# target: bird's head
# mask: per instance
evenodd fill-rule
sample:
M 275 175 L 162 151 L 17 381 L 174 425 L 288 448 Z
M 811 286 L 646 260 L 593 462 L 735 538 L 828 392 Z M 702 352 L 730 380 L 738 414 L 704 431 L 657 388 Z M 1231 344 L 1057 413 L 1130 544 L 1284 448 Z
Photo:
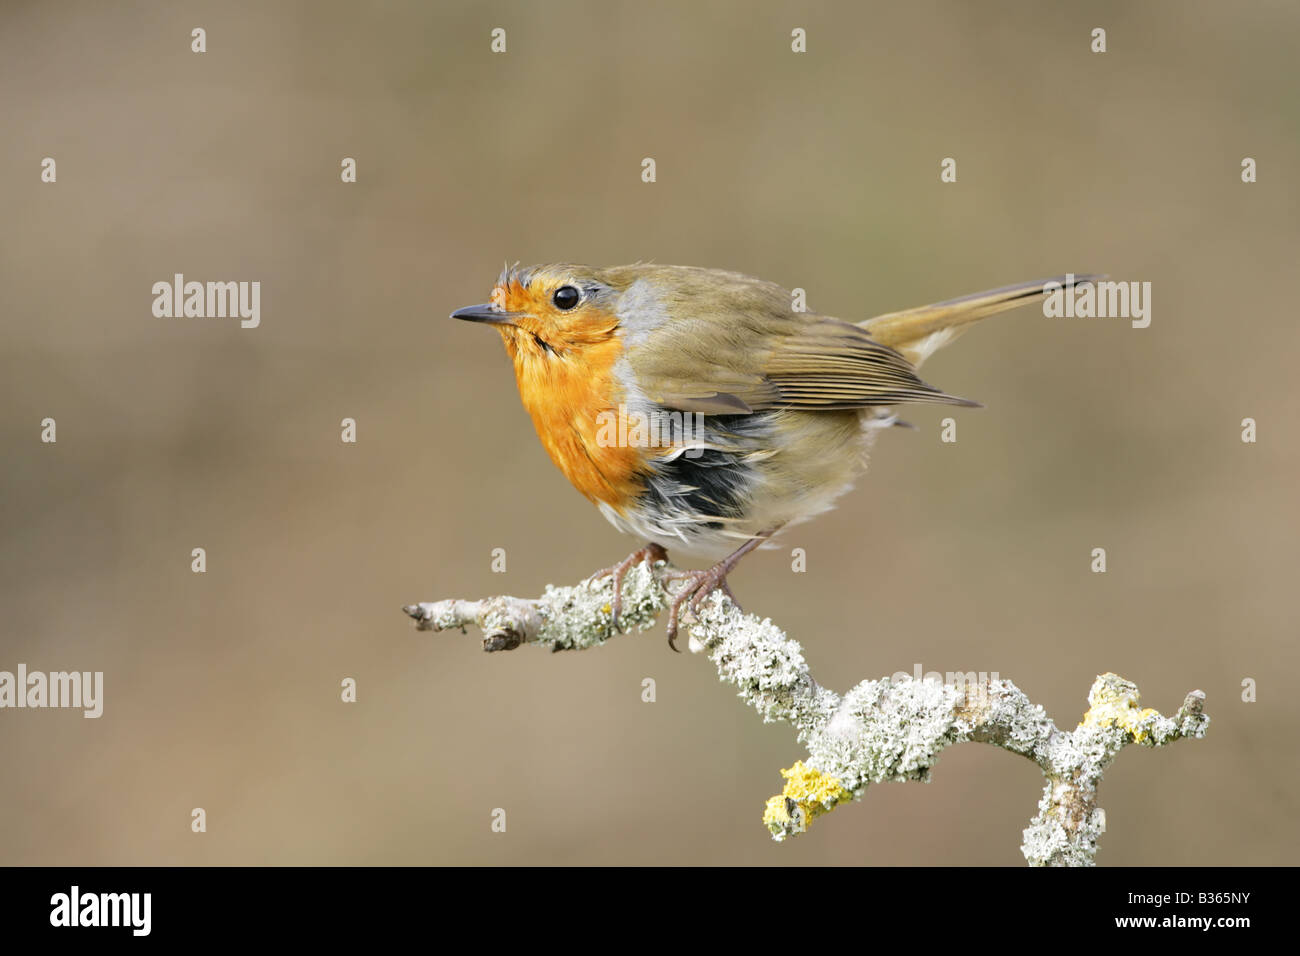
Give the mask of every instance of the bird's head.
M 490 302 L 456 310 L 450 317 L 493 325 L 498 329 L 510 354 L 518 362 L 528 363 L 580 355 L 585 349 L 610 341 L 619 324 L 613 305 L 621 292 L 598 277 L 598 270 L 581 265 L 555 264 L 529 267 L 507 267 L 502 273 L 493 290 Z

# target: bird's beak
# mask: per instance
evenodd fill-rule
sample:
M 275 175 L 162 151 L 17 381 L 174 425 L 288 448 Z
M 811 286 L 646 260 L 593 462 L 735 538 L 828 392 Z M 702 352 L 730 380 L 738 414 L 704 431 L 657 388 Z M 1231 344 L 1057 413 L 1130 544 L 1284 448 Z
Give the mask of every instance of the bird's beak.
M 459 309 L 451 313 L 450 317 L 469 321 L 500 325 L 515 325 L 514 321 L 521 313 L 508 312 L 494 307 L 490 302 Z

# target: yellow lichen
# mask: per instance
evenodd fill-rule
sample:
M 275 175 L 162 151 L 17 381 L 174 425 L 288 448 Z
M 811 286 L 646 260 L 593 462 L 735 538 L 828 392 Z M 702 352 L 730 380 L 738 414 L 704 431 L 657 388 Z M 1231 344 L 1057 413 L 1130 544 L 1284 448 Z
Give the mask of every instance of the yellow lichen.
M 1113 673 L 1108 673 L 1098 677 L 1089 694 L 1090 707 L 1079 726 L 1117 727 L 1129 733 L 1140 744 L 1149 736 L 1150 720 L 1160 717 L 1156 710 L 1139 708 L 1139 694 L 1137 686 Z
M 763 820 L 770 832 L 779 839 L 791 834 L 805 831 L 814 818 L 832 809 L 840 802 L 852 796 L 851 792 L 842 787 L 838 779 L 827 775 L 798 761 L 790 769 L 780 771 L 787 781 L 782 793 L 769 799 L 766 805 Z

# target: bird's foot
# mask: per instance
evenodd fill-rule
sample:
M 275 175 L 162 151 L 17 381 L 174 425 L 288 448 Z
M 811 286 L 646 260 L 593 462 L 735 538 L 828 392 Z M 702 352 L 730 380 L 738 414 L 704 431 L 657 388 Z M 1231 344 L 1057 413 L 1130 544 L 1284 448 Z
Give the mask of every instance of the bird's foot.
M 598 571 L 591 575 L 586 581 L 587 585 L 607 576 L 613 576 L 613 596 L 611 602 L 611 610 L 612 626 L 617 630 L 622 608 L 621 594 L 622 582 L 627 572 L 641 562 L 647 562 L 652 571 L 657 562 L 668 560 L 667 552 L 663 547 L 655 543 L 651 542 L 635 551 L 616 564 Z
M 687 606 L 691 612 L 698 613 L 702 603 L 712 592 L 720 591 L 726 595 L 739 610 L 743 610 L 729 586 L 727 576 L 747 553 L 756 548 L 779 530 L 779 526 L 753 536 L 723 560 L 705 570 L 670 571 L 663 574 L 662 579 L 666 589 L 669 582 L 686 581 L 685 586 L 676 594 L 671 603 L 668 625 L 668 641 L 671 648 L 676 651 L 675 641 L 678 631 L 680 614 L 683 606 Z
M 666 587 L 670 582 L 685 581 L 685 585 L 673 598 L 670 608 L 667 630 L 669 646 L 676 652 L 675 640 L 678 634 L 680 613 L 684 605 L 692 612 L 697 614 L 704 599 L 715 591 L 721 591 L 740 609 L 740 605 L 727 581 L 727 575 L 735 563 L 725 560 L 705 570 L 670 571 L 664 574 L 662 579 Z

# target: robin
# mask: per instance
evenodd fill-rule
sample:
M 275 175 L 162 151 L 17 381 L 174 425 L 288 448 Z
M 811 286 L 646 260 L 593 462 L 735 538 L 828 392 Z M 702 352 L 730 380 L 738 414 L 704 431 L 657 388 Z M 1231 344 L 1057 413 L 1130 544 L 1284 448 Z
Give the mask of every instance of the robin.
M 856 324 L 802 310 L 792 293 L 773 283 L 721 269 L 640 264 L 607 268 L 554 264 L 504 269 L 488 303 L 456 310 L 451 317 L 495 326 L 513 363 L 520 395 L 546 451 L 569 480 L 615 527 L 648 542 L 624 560 L 592 576 L 613 575 L 612 618 L 617 627 L 623 577 L 636 563 L 667 561 L 667 546 L 722 558 L 708 569 L 667 572 L 665 585 L 681 584 L 671 596 L 667 635 L 673 649 L 683 608 L 694 611 L 716 589 L 733 598 L 726 577 L 742 557 L 781 530 L 829 510 L 859 475 L 877 431 L 901 424 L 892 409 L 907 402 L 979 406 L 922 382 L 916 371 L 928 357 L 984 317 L 1041 299 L 1049 291 L 1092 280 L 1091 275 L 1032 281 L 872 318 Z

